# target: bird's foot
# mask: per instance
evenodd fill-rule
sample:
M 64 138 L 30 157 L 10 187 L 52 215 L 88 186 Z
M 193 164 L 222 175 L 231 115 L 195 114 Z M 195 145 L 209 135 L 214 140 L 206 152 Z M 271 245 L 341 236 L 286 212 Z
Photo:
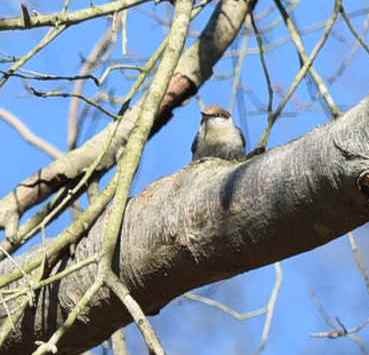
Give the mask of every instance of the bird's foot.
M 252 158 L 258 155 L 262 154 L 266 152 L 266 147 L 262 146 L 258 147 L 257 147 L 246 155 L 246 158 L 247 160 Z

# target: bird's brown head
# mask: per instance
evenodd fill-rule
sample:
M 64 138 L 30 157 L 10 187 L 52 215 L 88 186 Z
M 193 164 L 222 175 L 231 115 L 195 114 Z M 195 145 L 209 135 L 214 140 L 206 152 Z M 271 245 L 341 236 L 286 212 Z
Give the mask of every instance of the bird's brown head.
M 220 117 L 225 119 L 229 119 L 231 116 L 231 114 L 227 111 L 219 106 L 215 105 L 213 105 L 205 108 L 201 111 L 202 117 L 202 121 L 217 117 Z

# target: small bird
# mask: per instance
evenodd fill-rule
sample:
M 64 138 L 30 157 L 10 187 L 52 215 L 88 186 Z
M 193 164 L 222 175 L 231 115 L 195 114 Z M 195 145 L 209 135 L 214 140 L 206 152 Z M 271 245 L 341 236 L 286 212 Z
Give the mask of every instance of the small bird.
M 242 131 L 236 126 L 230 113 L 217 105 L 206 107 L 201 113 L 202 117 L 199 130 L 193 141 L 191 149 L 192 151 L 192 161 L 207 157 L 216 157 L 227 160 L 242 160 L 245 156 L 245 140 Z

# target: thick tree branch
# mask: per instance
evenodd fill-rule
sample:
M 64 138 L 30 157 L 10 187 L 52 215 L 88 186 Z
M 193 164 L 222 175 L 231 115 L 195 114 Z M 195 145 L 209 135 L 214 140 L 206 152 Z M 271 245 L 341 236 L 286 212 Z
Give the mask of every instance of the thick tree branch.
M 211 76 L 213 67 L 236 36 L 246 16 L 253 8 L 257 1 L 253 0 L 240 1 L 236 0 L 224 0 L 218 4 L 207 26 L 198 41 L 182 55 L 174 76 L 167 91 L 156 119 L 151 135 L 158 131 L 171 118 L 173 109 L 179 106 L 196 92 L 201 85 Z M 103 131 L 94 137 L 80 148 L 73 151 L 46 167 L 38 171 L 31 177 L 22 182 L 10 193 L 0 201 L 0 228 L 6 228 L 6 236 L 14 236 L 19 218 L 26 210 L 43 201 L 61 187 L 80 178 L 85 170 L 91 165 L 98 155 L 100 150 L 95 147 L 101 147 L 116 123 L 112 123 Z M 124 119 L 104 160 L 97 169 L 97 175 L 110 168 L 116 161 L 116 157 L 125 145 L 127 138 L 137 119 L 138 105 L 124 115 Z
M 369 221 L 368 197 L 369 153 L 369 97 L 338 120 L 318 129 L 298 140 L 242 163 L 236 163 L 213 159 L 193 163 L 176 174 L 157 181 L 139 196 L 131 200 L 127 207 L 118 256 L 120 277 L 147 314 L 154 314 L 174 298 L 192 288 L 233 276 L 320 246 Z M 97 267 L 93 264 L 69 275 L 58 284 L 43 290 L 34 308 L 28 308 L 0 354 L 23 354 L 34 346 L 34 339 L 45 339 L 65 318 L 67 314 L 93 282 Z M 73 330 L 59 344 L 59 354 L 76 354 L 99 343 L 120 327 L 132 321 L 127 312 L 107 289 L 101 289 L 94 297 L 90 305 L 73 326 Z M 76 261 L 93 255 L 100 250 L 104 224 L 110 213 L 109 208 L 99 219 L 89 233 L 76 248 Z M 75 259 L 67 259 L 57 269 L 75 264 Z M 1 265 L 1 272 L 7 272 L 13 266 L 5 262 Z M 14 308 L 14 303 L 8 302 L 9 309 Z M 74 334 L 85 334 L 81 338 Z

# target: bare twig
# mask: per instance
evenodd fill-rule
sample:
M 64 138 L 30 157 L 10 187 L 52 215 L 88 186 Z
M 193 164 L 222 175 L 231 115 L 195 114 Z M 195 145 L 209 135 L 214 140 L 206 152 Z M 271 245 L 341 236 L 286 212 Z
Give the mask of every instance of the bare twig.
M 275 270 L 275 284 L 266 307 L 266 317 L 262 334 L 260 343 L 254 355 L 259 355 L 264 351 L 270 334 L 272 322 L 273 317 L 276 303 L 281 288 L 283 276 L 281 264 L 282 263 L 278 262 L 274 264 Z
M 260 60 L 267 86 L 268 95 L 267 114 L 267 119 L 269 123 L 272 120 L 273 110 L 273 104 L 274 94 L 271 79 L 266 62 L 264 52 L 263 38 L 257 27 L 253 14 L 251 14 L 251 22 L 256 38 L 260 54 L 259 56 Z M 256 149 L 255 152 L 259 150 L 261 151 L 265 150 L 266 144 L 261 143 Z
M 233 61 L 233 78 L 231 95 L 230 102 L 230 112 L 234 113 L 235 105 L 237 101 L 237 105 L 240 121 L 240 123 L 245 127 L 244 132 L 246 140 L 246 144 L 245 148 L 247 151 L 247 145 L 250 142 L 248 128 L 247 130 L 246 111 L 244 101 L 242 86 L 242 68 L 247 54 L 247 50 L 249 42 L 249 32 L 247 28 L 247 25 L 249 21 L 249 15 L 245 21 L 245 32 L 242 37 L 239 54 L 238 58 Z
M 320 332 L 315 333 L 311 333 L 312 338 L 313 337 L 320 338 L 329 338 L 333 339 L 346 336 L 357 333 L 369 325 L 369 318 L 359 325 L 349 329 L 347 329 L 339 318 L 335 318 L 335 323 L 329 325 L 335 328 L 333 329 L 335 330 Z
M 138 304 L 130 294 L 127 288 L 115 274 L 109 273 L 105 280 L 106 285 L 117 295 L 120 300 L 125 306 L 131 315 L 142 334 L 150 352 L 150 354 L 160 355 L 164 355 L 165 353 L 164 349 L 163 349 L 155 332 L 147 318 Z
M 35 291 L 51 284 L 55 282 L 60 280 L 68 275 L 81 269 L 93 263 L 97 263 L 98 259 L 97 254 L 87 258 L 76 263 L 68 268 L 49 277 L 44 279 L 37 282 L 33 282 L 32 286 L 32 290 Z M 17 290 L 13 292 L 13 294 L 3 299 L 5 302 L 9 302 L 23 295 L 28 295 L 29 291 L 26 287 L 25 289 Z
M 111 2 L 102 5 L 90 7 L 85 9 L 75 11 L 65 12 L 63 9 L 62 12 L 45 15 L 38 14 L 35 16 L 31 16 L 30 23 L 26 28 L 22 17 L 12 18 L 0 18 L 0 31 L 8 30 L 32 28 L 50 26 L 54 27 L 57 26 L 71 26 L 87 20 L 89 20 L 113 14 L 129 8 L 143 4 L 151 0 L 119 0 Z
M 121 14 L 122 20 L 121 18 L 122 24 L 121 38 L 122 44 L 122 54 L 127 56 L 128 52 L 128 10 L 123 10 Z
M 63 156 L 64 154 L 62 151 L 34 133 L 19 119 L 15 115 L 8 111 L 4 109 L 0 108 L 0 119 L 1 119 L 17 130 L 18 133 L 23 137 L 25 141 L 36 147 L 47 154 L 53 159 L 57 159 Z
M 70 225 L 51 242 L 46 249 L 46 253 L 48 256 L 48 261 L 51 266 L 52 262 L 52 259 L 58 259 L 60 255 L 67 249 L 69 245 L 77 242 L 82 237 L 84 232 L 88 230 L 93 223 L 112 198 L 116 188 L 117 179 L 114 178 L 89 207 L 80 214 L 79 218 Z M 21 266 L 25 273 L 30 273 L 41 265 L 43 261 L 43 254 L 39 254 Z M 22 274 L 19 270 L 15 270 L 5 275 L 0 275 L 0 288 L 5 286 L 21 278 Z
M 92 75 L 79 75 L 69 76 L 55 75 L 35 72 L 23 69 L 21 69 L 16 73 L 8 73 L 1 70 L 0 69 L 0 73 L 5 76 L 9 76 L 16 77 L 29 80 L 48 81 L 54 81 L 63 80 L 67 81 L 86 80 L 92 80 L 96 86 L 100 85 L 99 79 Z
M 36 46 L 27 53 L 18 59 L 8 70 L 3 76 L 0 80 L 0 89 L 4 85 L 12 73 L 16 72 L 20 68 L 33 57 L 50 43 L 68 27 L 64 25 L 59 25 L 61 26 L 57 26 L 49 31 Z M 1 23 L 1 18 L 0 21 Z
M 340 6 L 339 9 L 341 15 L 349 29 L 355 38 L 364 50 L 369 54 L 369 47 L 361 36 L 355 29 L 351 22 L 351 21 L 344 8 L 343 1 L 344 0 L 341 0 Z
M 56 345 L 61 338 L 72 326 L 79 315 L 88 304 L 90 300 L 99 289 L 102 285 L 102 283 L 98 281 L 95 281 L 82 297 L 78 303 L 74 308 L 69 314 L 63 326 L 59 327 L 56 331 L 51 337 L 48 342 L 44 342 L 40 341 L 36 342 L 36 345 L 39 345 L 36 351 L 31 355 L 42 355 L 46 354 L 50 352 L 55 354 L 58 350 Z
M 0 302 L 5 310 L 8 318 L 8 321 L 12 329 L 15 330 L 15 324 L 13 320 L 13 318 L 10 309 L 9 309 L 7 304 L 4 298 L 2 293 L 0 291 Z
M 295 23 L 282 4 L 280 0 L 274 0 L 275 3 L 285 22 L 298 52 L 299 57 L 303 65 L 300 71 L 300 73 L 307 68 L 317 86 L 321 96 L 331 112 L 333 118 L 339 117 L 341 115 L 341 111 L 337 106 L 332 98 L 326 85 L 323 80 L 310 62 L 314 61 L 313 53 L 315 57 L 319 52 L 321 48 L 325 43 L 337 19 L 339 12 L 340 0 L 335 0 L 335 4 L 332 16 L 328 20 L 323 34 L 321 39 L 315 47 L 309 59 L 307 54 L 299 31 Z
M 281 288 L 283 276 L 280 262 L 277 263 L 275 263 L 275 283 L 269 299 L 266 306 L 250 312 L 240 313 L 224 304 L 216 301 L 207 297 L 202 296 L 195 294 L 192 292 L 188 292 L 184 294 L 184 297 L 191 300 L 203 303 L 209 306 L 214 307 L 220 310 L 234 318 L 240 321 L 248 320 L 252 318 L 266 314 L 265 321 L 260 343 L 257 350 L 256 349 L 255 355 L 261 354 L 264 350 L 269 336 L 276 303 Z
M 347 69 L 354 58 L 355 55 L 361 47 L 360 42 L 356 41 L 349 52 L 346 55 L 336 70 L 333 75 L 330 76 L 327 80 L 330 85 L 334 83 L 344 72 Z M 369 29 L 369 16 L 367 16 L 364 22 L 363 26 L 363 30 L 361 35 L 362 39 L 368 33 Z
M 111 72 L 117 70 L 132 70 L 140 72 L 144 72 L 144 68 L 134 65 L 119 64 L 115 64 L 106 68 L 101 76 L 99 80 L 99 84 L 101 85 L 106 79 Z
M 271 78 L 266 62 L 265 57 L 263 39 L 262 34 L 260 33 L 256 24 L 255 19 L 253 14 L 251 14 L 251 22 L 256 38 L 259 50 L 259 56 L 267 86 L 268 95 L 268 99 L 267 110 L 268 115 L 271 115 L 273 110 L 273 102 L 274 94 L 272 85 Z
M 28 306 L 34 307 L 34 303 L 35 293 L 33 287 L 37 282 L 41 281 L 44 276 L 46 270 L 47 258 L 46 253 L 42 250 L 41 260 L 38 272 L 32 277 L 27 275 L 25 278 L 26 282 L 28 285 L 25 292 L 27 295 L 26 299 L 21 300 L 17 305 L 12 311 L 12 317 L 8 317 L 1 325 L 0 330 L 0 348 L 2 347 L 5 341 L 10 333 L 14 328 L 13 327 L 18 321 Z M 24 274 L 23 268 L 18 266 L 18 270 L 20 268 Z M 7 256 L 11 261 L 12 259 L 8 254 Z M 18 264 L 14 260 L 13 263 Z
M 299 34 L 296 26 L 293 21 L 284 8 L 280 0 L 274 0 L 283 17 L 291 34 L 291 36 L 298 50 L 299 56 L 301 57 L 303 64 L 300 70 L 295 77 L 285 96 L 276 109 L 268 118 L 268 125 L 263 134 L 258 147 L 266 147 L 274 124 L 287 104 L 294 93 L 305 76 L 310 72 L 317 84 L 320 92 L 325 101 L 330 108 L 333 117 L 338 117 L 340 111 L 334 102 L 329 93 L 327 88 L 317 72 L 316 72 L 312 66 L 314 61 L 326 42 L 332 30 L 338 16 L 338 12 L 337 5 L 339 0 L 336 0 L 336 4 L 332 16 L 328 22 L 325 30 L 321 38 L 312 51 L 312 52 L 309 58 L 305 51 L 302 40 Z
M 311 337 L 318 338 L 323 338 L 336 339 L 342 337 L 346 337 L 350 339 L 357 344 L 360 350 L 363 355 L 368 355 L 368 351 L 365 346 L 363 340 L 356 334 L 369 325 L 369 318 L 362 323 L 355 327 L 348 329 L 338 317 L 333 318 L 328 315 L 324 308 L 322 304 L 314 292 L 313 290 L 311 293 L 313 300 L 317 306 L 319 312 L 322 317 L 328 326 L 332 328 L 332 330 L 320 332 L 315 332 L 310 334 Z
M 101 63 L 104 57 L 109 51 L 109 49 L 116 39 L 116 33 L 122 25 L 120 16 L 114 16 L 112 24 L 105 32 L 96 44 L 84 62 L 80 70 L 79 75 L 83 76 L 88 75 Z M 77 143 L 77 138 L 79 134 L 79 112 L 80 100 L 76 97 L 72 97 L 69 110 L 68 119 L 68 133 L 67 142 L 70 150 L 75 148 Z M 82 95 L 84 86 L 84 81 L 77 81 L 74 86 L 73 91 L 73 95 Z
M 196 301 L 218 309 L 236 319 L 240 321 L 248 320 L 249 319 L 260 316 L 266 313 L 266 308 L 264 307 L 257 309 L 253 311 L 243 312 L 239 312 L 232 308 L 222 303 L 210 298 L 196 294 L 192 292 L 187 292 L 182 296 L 193 301 Z
M 126 343 L 123 329 L 118 329 L 120 330 L 115 331 L 111 337 L 113 354 L 116 355 L 128 355 L 128 351 Z
M 63 11 L 63 12 L 67 12 L 69 7 L 70 1 L 72 0 L 64 0 Z
M 33 87 L 27 85 L 26 87 L 29 92 L 34 95 L 38 97 L 44 98 L 55 97 L 70 98 L 70 97 L 79 99 L 92 106 L 109 117 L 115 120 L 119 120 L 119 115 L 114 114 L 109 111 L 103 107 L 93 100 L 91 100 L 83 95 L 58 91 L 46 91 L 48 92 L 38 90 Z
M 369 292 L 369 274 L 368 270 L 365 265 L 362 253 L 359 247 L 358 246 L 354 235 L 353 232 L 349 232 L 348 235 L 349 240 L 353 255 L 354 255 L 355 262 L 363 278 L 368 292 Z

